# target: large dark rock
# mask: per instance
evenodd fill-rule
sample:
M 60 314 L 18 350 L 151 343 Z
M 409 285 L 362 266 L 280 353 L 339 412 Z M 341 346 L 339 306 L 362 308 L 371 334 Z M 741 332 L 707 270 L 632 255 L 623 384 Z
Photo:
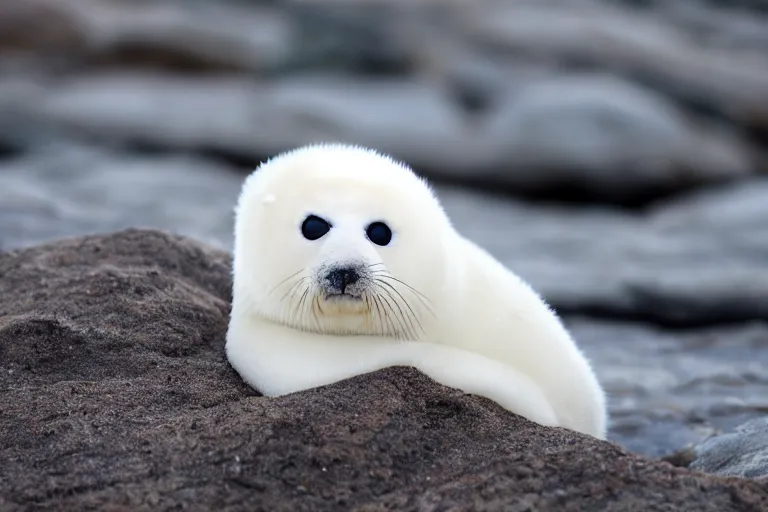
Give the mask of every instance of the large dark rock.
M 113 510 L 215 509 L 225 507 L 252 510 L 447 510 L 636 510 L 759 511 L 768 507 L 768 489 L 760 482 L 706 475 L 630 454 L 615 445 L 565 430 L 540 427 L 503 410 L 489 401 L 440 386 L 413 369 L 391 368 L 318 389 L 275 399 L 261 397 L 243 384 L 221 353 L 227 324 L 229 293 L 228 255 L 186 239 L 154 231 L 129 230 L 110 235 L 70 239 L 0 255 L 0 468 L 0 507 L 4 510 L 78 510 L 109 507 Z

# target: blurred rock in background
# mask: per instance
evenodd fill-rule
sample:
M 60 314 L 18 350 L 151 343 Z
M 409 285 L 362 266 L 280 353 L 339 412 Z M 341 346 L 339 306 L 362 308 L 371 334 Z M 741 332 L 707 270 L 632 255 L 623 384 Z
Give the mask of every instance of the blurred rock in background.
M 768 408 L 768 171 L 768 2 L 541 0 L 302 0 L 26 0 L 0 4 L 0 250 L 26 246 L 53 238 L 137 226 L 167 229 L 230 248 L 232 208 L 242 179 L 260 161 L 280 151 L 310 142 L 338 141 L 368 145 L 402 158 L 432 180 L 458 228 L 532 283 L 563 314 L 607 387 L 613 419 L 611 438 L 633 450 L 653 456 L 667 454 L 764 414 Z

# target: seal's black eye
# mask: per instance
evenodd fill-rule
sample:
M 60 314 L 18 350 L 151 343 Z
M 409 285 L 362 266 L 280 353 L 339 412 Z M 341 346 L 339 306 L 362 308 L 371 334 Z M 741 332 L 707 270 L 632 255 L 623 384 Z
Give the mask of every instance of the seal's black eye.
M 301 228 L 302 233 L 305 238 L 312 241 L 323 237 L 331 228 L 330 223 L 320 217 L 313 215 L 309 215 L 303 222 Z
M 381 246 L 385 246 L 390 243 L 392 236 L 392 231 L 384 222 L 375 222 L 367 226 L 366 233 L 370 241 Z

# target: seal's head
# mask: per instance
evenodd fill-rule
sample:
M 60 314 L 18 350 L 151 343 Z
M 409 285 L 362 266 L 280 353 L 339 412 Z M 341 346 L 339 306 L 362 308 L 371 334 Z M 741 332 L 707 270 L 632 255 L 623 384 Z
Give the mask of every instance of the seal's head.
M 390 336 L 405 339 L 417 339 L 422 335 L 433 298 L 439 293 L 444 271 L 444 239 L 452 233 L 450 222 L 427 184 L 403 164 L 369 149 L 340 145 L 312 145 L 281 154 L 261 165 L 244 183 L 237 207 L 235 225 L 233 314 L 253 315 L 298 329 L 335 335 L 358 334 Z

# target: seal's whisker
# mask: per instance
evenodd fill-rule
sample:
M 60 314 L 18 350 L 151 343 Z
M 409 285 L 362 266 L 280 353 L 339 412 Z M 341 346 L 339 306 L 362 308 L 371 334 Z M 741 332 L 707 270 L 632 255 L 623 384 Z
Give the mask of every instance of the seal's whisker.
M 429 300 L 425 295 L 403 281 L 397 278 L 388 271 L 377 270 L 372 272 L 377 276 L 385 277 L 396 281 L 409 289 L 426 300 Z
M 293 284 L 280 300 L 281 303 L 285 302 L 288 298 L 288 307 L 282 310 L 285 311 L 289 311 L 294 306 L 294 302 L 296 298 L 296 294 L 301 290 L 301 283 L 300 281 Z
M 288 308 L 283 308 L 284 313 L 283 321 L 288 324 L 291 322 L 290 311 L 297 309 L 302 319 L 305 315 L 302 314 L 304 310 L 302 307 L 303 300 L 309 292 L 310 288 L 308 284 L 309 278 L 303 278 L 296 281 L 286 293 L 281 300 L 281 303 L 285 301 L 286 297 L 288 297 Z M 292 307 L 298 295 L 301 297 L 296 308 Z
M 412 292 L 427 303 L 432 304 L 428 297 L 403 281 L 397 278 L 387 271 L 377 271 L 372 272 L 373 276 L 385 278 L 393 280 L 409 289 Z
M 373 295 L 378 306 L 381 315 L 380 318 L 380 330 L 382 335 L 386 335 L 388 332 L 392 333 L 397 332 L 397 328 L 392 318 L 392 315 L 389 309 L 387 304 L 385 304 L 381 297 L 377 295 Z
M 395 329 L 389 316 L 386 311 L 386 309 L 382 303 L 381 299 L 378 295 L 374 294 L 370 296 L 375 305 L 376 311 L 376 318 L 374 319 L 380 335 L 386 334 L 387 330 L 387 322 L 394 332 Z
M 321 329 L 321 325 L 320 316 L 322 313 L 318 294 L 313 294 L 311 305 L 311 309 L 312 317 L 315 322 L 316 327 L 319 331 Z
M 388 316 L 392 322 L 393 334 L 407 338 L 410 337 L 409 331 L 402 314 L 402 310 L 398 307 L 398 312 L 395 311 L 395 308 L 390 301 L 388 297 L 385 297 L 383 293 L 379 297 L 389 310 L 391 314 Z M 394 324 L 396 320 L 397 325 Z
M 413 310 L 408 302 L 396 288 L 391 284 L 383 281 L 379 281 L 379 284 L 385 286 L 390 290 L 395 293 L 400 300 L 398 300 L 393 296 L 391 292 L 387 291 L 387 293 L 399 307 L 401 301 L 411 315 L 407 315 L 411 321 L 409 322 L 412 328 L 414 321 L 420 326 L 420 322 L 418 321 L 418 317 Z M 401 315 L 406 316 L 402 309 L 401 310 Z
M 373 273 L 374 279 L 382 278 L 391 279 L 404 286 L 410 291 L 414 293 L 414 295 L 428 311 L 430 315 L 436 318 L 436 315 L 433 308 L 430 300 L 424 295 L 419 292 L 414 288 L 408 285 L 404 282 L 396 278 L 387 272 L 386 273 L 379 271 Z
M 288 290 L 282 297 L 280 300 L 281 303 L 283 301 L 296 290 L 298 290 L 301 286 L 303 284 L 310 278 L 306 277 L 303 277 L 298 280 L 293 284 L 291 286 Z
M 297 310 L 299 314 L 299 317 L 302 323 L 303 324 L 309 312 L 309 304 L 306 302 L 309 295 L 310 290 L 310 286 L 307 286 L 304 290 L 303 294 L 302 294 L 297 307 Z
M 398 325 L 395 325 L 396 318 L 389 302 L 381 295 L 376 288 L 373 296 L 381 308 L 382 314 L 382 329 L 384 333 L 389 329 L 392 334 L 399 332 Z
M 367 294 L 362 296 L 362 300 L 366 308 L 370 313 L 370 321 L 371 327 L 375 328 L 378 327 L 378 323 L 376 321 L 376 317 L 374 309 L 376 304 L 372 304 L 375 299 Z
M 290 275 L 279 282 L 272 288 L 268 291 L 266 295 L 267 297 L 276 290 L 280 286 L 304 271 L 304 269 L 303 268 Z
M 418 317 L 405 299 L 397 290 L 387 283 L 379 282 L 377 288 L 380 291 L 382 296 L 395 314 L 395 308 L 397 308 L 397 313 L 396 317 L 399 322 L 401 330 L 409 337 L 415 339 L 420 338 L 419 332 L 424 333 L 424 332 Z M 389 288 L 381 288 L 382 284 Z

